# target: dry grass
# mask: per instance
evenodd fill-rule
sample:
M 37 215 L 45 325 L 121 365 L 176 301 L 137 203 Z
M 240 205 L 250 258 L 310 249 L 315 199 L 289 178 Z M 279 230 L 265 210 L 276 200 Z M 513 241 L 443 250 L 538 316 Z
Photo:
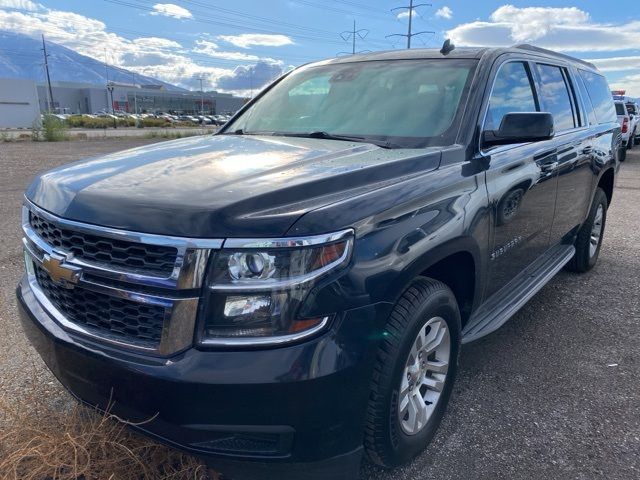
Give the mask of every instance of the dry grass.
M 10 397 L 0 381 L 0 478 L 4 480 L 143 480 L 158 479 L 181 480 L 217 480 L 217 475 L 207 471 L 206 467 L 196 459 L 164 446 L 131 431 L 124 422 L 109 414 L 102 414 L 72 402 L 59 401 L 61 392 L 51 393 L 34 374 L 23 397 L 18 400 Z

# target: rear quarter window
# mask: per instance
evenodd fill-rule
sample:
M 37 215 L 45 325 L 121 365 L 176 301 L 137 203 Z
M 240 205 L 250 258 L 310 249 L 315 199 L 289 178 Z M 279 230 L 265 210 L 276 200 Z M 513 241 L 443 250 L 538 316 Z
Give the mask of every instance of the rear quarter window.
M 623 104 L 619 103 L 615 103 L 615 106 L 617 115 L 626 115 L 627 113 Z
M 602 124 L 617 121 L 616 109 L 614 106 L 614 102 L 610 92 L 610 89 L 606 80 L 603 76 L 593 72 L 583 70 L 579 70 L 579 74 L 584 81 L 587 91 L 593 105 L 598 123 Z

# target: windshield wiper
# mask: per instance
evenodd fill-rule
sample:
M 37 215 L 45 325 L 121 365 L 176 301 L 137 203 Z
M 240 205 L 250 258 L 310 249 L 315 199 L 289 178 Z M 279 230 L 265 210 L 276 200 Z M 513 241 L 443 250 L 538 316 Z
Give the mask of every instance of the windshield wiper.
M 334 134 L 329 133 L 325 131 L 314 131 L 306 133 L 275 133 L 272 135 L 279 136 L 310 138 L 315 138 L 332 140 L 360 142 L 373 144 L 382 148 L 392 148 L 396 147 L 390 143 L 391 142 L 378 140 L 363 136 L 358 136 Z

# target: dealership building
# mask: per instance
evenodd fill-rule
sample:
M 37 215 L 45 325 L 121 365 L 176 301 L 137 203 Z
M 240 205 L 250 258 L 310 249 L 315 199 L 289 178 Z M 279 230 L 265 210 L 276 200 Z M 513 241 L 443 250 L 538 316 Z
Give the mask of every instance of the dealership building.
M 131 85 L 116 83 L 105 85 L 97 85 L 69 82 L 51 82 L 51 96 L 47 84 L 42 84 L 26 79 L 0 79 L 0 128 L 17 127 L 30 127 L 39 117 L 40 112 L 48 111 L 50 102 L 53 110 L 58 113 L 89 114 L 104 111 L 118 110 L 133 113 L 156 113 L 197 114 L 203 111 L 206 114 L 234 113 L 244 105 L 246 99 L 225 93 L 215 92 L 197 92 L 185 90 L 169 90 L 163 85 Z

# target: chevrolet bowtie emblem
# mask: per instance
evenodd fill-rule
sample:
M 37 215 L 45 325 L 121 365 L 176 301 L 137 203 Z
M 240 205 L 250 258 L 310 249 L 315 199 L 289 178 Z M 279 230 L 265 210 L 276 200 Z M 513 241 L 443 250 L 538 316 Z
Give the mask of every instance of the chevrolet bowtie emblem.
M 73 289 L 78 282 L 82 271 L 81 268 L 65 264 L 65 257 L 54 254 L 45 254 L 42 263 L 42 267 L 48 272 L 49 276 L 53 282 L 66 288 Z

